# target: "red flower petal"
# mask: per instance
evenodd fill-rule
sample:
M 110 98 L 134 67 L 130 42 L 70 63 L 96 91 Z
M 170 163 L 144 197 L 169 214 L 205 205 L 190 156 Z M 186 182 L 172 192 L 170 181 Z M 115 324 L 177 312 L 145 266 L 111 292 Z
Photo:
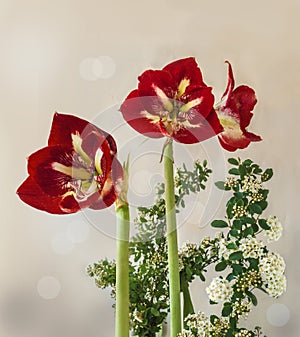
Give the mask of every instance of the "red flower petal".
M 140 97 L 147 96 L 153 96 L 151 97 L 159 96 L 160 90 L 167 97 L 171 99 L 174 98 L 175 94 L 177 90 L 177 86 L 172 77 L 168 72 L 160 70 L 148 70 L 141 74 L 138 78 L 139 82 L 138 89 L 139 95 Z
M 233 91 L 231 96 L 228 99 L 226 106 L 228 108 L 237 116 L 239 116 L 241 127 L 243 130 L 249 125 L 253 115 L 252 111 L 257 102 L 254 90 L 247 86 L 243 85 L 238 87 Z
M 76 134 L 81 135 L 82 139 L 88 138 L 90 134 L 95 133 L 106 139 L 109 145 L 111 151 L 115 154 L 117 151 L 117 147 L 115 142 L 112 136 L 107 133 L 94 125 L 82 119 L 72 115 L 62 114 L 56 112 L 54 115 L 49 137 L 48 141 L 48 145 L 51 146 L 59 145 L 69 147 L 73 147 L 72 140 L 72 134 L 75 135 Z
M 234 86 L 235 83 L 233 74 L 232 67 L 229 61 L 226 61 L 224 62 L 228 64 L 228 81 L 226 89 L 221 99 L 227 102 L 228 97 L 230 96 L 233 90 Z
M 175 81 L 177 89 L 180 83 L 183 79 L 186 79 L 190 81 L 190 85 L 205 86 L 205 84 L 203 81 L 201 72 L 195 60 L 195 58 L 189 57 L 190 58 L 181 59 L 173 62 L 164 67 L 163 70 L 170 73 L 170 74 Z
M 121 186 L 120 187 L 121 182 L 123 179 L 123 169 L 121 165 L 115 157 L 112 164 L 112 169 L 111 173 L 108 177 L 104 186 L 102 190 L 99 194 L 99 198 L 88 207 L 95 210 L 98 210 L 111 206 L 116 200 L 119 194 Z
M 223 100 L 221 106 L 218 108 L 217 113 L 221 124 L 224 128 L 223 132 L 219 134 L 219 139 L 222 146 L 229 151 L 234 151 L 237 149 L 241 149 L 245 148 L 253 141 L 257 141 L 261 140 L 261 137 L 247 131 L 246 128 L 249 125 L 253 115 L 252 111 L 257 101 L 254 90 L 244 85 L 240 86 L 233 90 L 234 84 L 234 79 L 231 65 L 228 61 L 228 82 L 227 87 L 222 97 Z
M 213 105 L 214 101 L 214 97 L 212 93 L 212 87 L 207 87 L 190 86 L 180 98 L 179 100 L 181 104 L 192 104 L 193 106 L 190 112 L 197 112 L 193 118 L 189 119 L 189 123 L 195 124 L 199 123 L 202 119 L 207 117 L 211 112 Z
M 51 196 L 43 191 L 38 184 L 34 181 L 32 177 L 29 176 L 22 184 L 18 189 L 17 192 L 18 195 L 22 201 L 35 208 L 53 214 L 66 214 L 73 213 L 77 212 L 80 208 L 80 207 L 73 197 L 72 204 L 72 208 L 73 209 L 69 208 L 68 212 L 64 211 L 60 206 L 62 199 L 61 197 Z
M 163 137 L 160 129 L 158 124 L 152 123 L 141 113 L 147 109 L 144 107 L 150 105 L 151 98 L 145 97 L 139 97 L 138 90 L 133 90 L 128 96 L 119 109 L 122 113 L 123 117 L 128 124 L 137 131 L 151 138 L 159 138 Z
M 214 109 L 212 109 L 211 112 L 207 118 L 202 118 L 201 126 L 197 127 L 189 127 L 181 128 L 178 132 L 174 133 L 172 137 L 178 142 L 187 144 L 191 144 L 200 142 L 215 136 L 219 133 L 223 131 L 223 129 L 220 123 L 216 113 Z

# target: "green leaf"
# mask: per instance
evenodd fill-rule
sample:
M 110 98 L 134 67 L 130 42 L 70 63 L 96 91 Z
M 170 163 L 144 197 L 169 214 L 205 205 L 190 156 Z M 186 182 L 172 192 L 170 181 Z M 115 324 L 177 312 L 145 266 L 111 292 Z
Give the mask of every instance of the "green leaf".
M 259 260 L 254 258 L 249 258 L 249 260 L 250 268 L 255 270 L 259 270 L 258 265 L 259 264 Z
M 268 204 L 269 203 L 265 200 L 263 200 L 259 202 L 259 205 L 263 211 L 264 210 L 267 208 Z
M 242 163 L 246 166 L 248 166 L 252 164 L 254 162 L 250 159 L 247 159 Z
M 239 170 L 236 168 L 231 168 L 228 172 L 229 174 L 236 175 L 240 175 Z
M 243 271 L 243 269 L 242 265 L 238 264 L 233 264 L 232 267 L 234 274 L 234 275 L 238 275 L 239 274 Z
M 236 251 L 238 252 L 234 252 L 229 255 L 229 260 L 233 261 L 240 260 L 243 258 L 243 253 L 240 251 Z
M 229 163 L 233 165 L 239 165 L 239 161 L 237 159 L 233 158 L 229 158 L 228 160 L 228 164 Z
M 218 317 L 216 315 L 212 315 L 211 314 L 210 319 L 211 324 L 215 324 L 215 320 L 218 320 Z
M 229 234 L 234 237 L 238 237 L 239 235 L 239 233 L 237 229 L 233 228 L 229 231 Z
M 214 220 L 211 224 L 212 227 L 219 228 L 224 228 L 228 227 L 228 224 L 223 220 Z
M 226 190 L 225 182 L 223 181 L 217 181 L 216 183 L 215 181 L 215 185 L 218 189 L 222 190 Z
M 260 206 L 258 204 L 254 203 L 252 205 L 251 203 L 248 207 L 248 208 L 251 213 L 262 214 L 262 210 Z
M 225 303 L 222 310 L 222 316 L 224 317 L 228 317 L 232 312 L 232 308 L 230 303 Z
M 233 227 L 238 230 L 241 230 L 242 228 L 242 221 L 237 219 L 233 221 Z
M 203 272 L 202 274 L 200 271 L 198 275 L 201 280 L 201 281 L 205 282 L 205 279 L 206 281 L 204 274 L 203 276 Z
M 256 305 L 257 307 L 258 302 L 256 297 L 253 293 L 248 290 L 245 290 L 245 292 L 255 307 Z
M 153 315 L 157 317 L 160 315 L 159 311 L 153 307 L 152 306 L 150 310 Z
M 234 279 L 235 279 L 235 275 L 232 273 L 231 273 L 227 275 L 226 280 L 230 282 L 231 281 Z
M 225 336 L 226 337 L 233 337 L 234 336 L 233 332 L 234 332 L 232 328 L 228 329 L 228 330 Z
M 229 243 L 226 247 L 229 249 L 235 249 L 236 247 L 235 243 L 231 242 L 233 243 Z
M 243 232 L 243 237 L 247 237 L 249 235 L 253 236 L 254 232 L 253 228 L 251 227 L 246 228 Z
M 235 192 L 234 195 L 237 199 L 242 199 L 244 196 L 245 195 L 241 192 Z
M 225 261 L 223 261 L 219 262 L 217 265 L 216 263 L 215 270 L 219 272 L 224 270 L 225 268 L 226 270 L 227 264 Z
M 269 169 L 266 169 L 262 175 L 262 181 L 265 182 L 271 179 L 273 175 L 273 170 L 271 168 L 267 168 Z
M 261 228 L 265 230 L 270 230 L 270 226 L 268 225 L 266 220 L 264 219 L 259 219 L 258 222 Z
M 238 171 L 239 169 L 239 174 L 240 174 L 242 178 L 247 174 L 246 168 L 242 165 L 240 165 Z

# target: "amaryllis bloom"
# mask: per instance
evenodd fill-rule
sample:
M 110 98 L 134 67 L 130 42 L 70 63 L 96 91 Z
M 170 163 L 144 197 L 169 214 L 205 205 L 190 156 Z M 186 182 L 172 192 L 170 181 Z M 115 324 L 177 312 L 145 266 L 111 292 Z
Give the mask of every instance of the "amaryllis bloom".
M 257 101 L 254 90 L 248 86 L 242 85 L 234 89 L 234 79 L 231 65 L 228 61 L 228 82 L 227 87 L 222 97 L 222 100 L 219 106 L 216 110 L 220 123 L 225 130 L 218 135 L 221 144 L 227 151 L 234 151 L 237 149 L 242 149 L 247 147 L 252 141 L 260 141 L 261 137 L 247 131 L 246 129 L 250 123 L 252 116 L 253 116 L 252 111 Z
M 213 107 L 214 99 L 212 92 L 212 88 L 207 86 L 203 81 L 201 72 L 194 58 L 186 58 L 170 63 L 161 70 L 148 70 L 138 77 L 139 83 L 137 89 L 132 91 L 121 106 L 120 109 L 126 122 L 137 131 L 149 137 L 158 138 L 165 136 L 172 138 L 181 143 L 196 143 L 214 136 L 223 130 L 220 124 L 216 113 Z
M 87 207 L 97 210 L 107 207 L 114 203 L 118 195 L 119 185 L 122 180 L 123 174 L 122 167 L 116 158 L 117 148 L 114 139 L 108 134 L 92 124 L 75 116 L 55 113 L 53 120 L 47 147 L 42 148 L 29 156 L 28 161 L 28 177 L 16 192 L 24 202 L 35 208 L 54 214 L 67 214 L 76 212 Z

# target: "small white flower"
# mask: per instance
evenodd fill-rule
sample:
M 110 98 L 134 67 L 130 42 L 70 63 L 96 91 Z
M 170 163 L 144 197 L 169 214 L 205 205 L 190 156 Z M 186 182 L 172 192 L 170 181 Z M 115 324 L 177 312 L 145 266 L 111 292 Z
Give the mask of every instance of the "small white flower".
M 229 258 L 229 255 L 234 252 L 238 250 L 237 248 L 232 249 L 228 248 L 228 245 L 233 243 L 234 244 L 236 242 L 230 239 L 228 240 L 222 237 L 218 243 L 218 255 L 219 259 L 223 258 L 226 260 L 230 259 Z
M 251 331 L 249 331 L 245 329 L 242 329 L 233 336 L 238 337 L 251 337 L 252 335 Z
M 257 194 L 258 192 L 262 187 L 262 183 L 252 176 L 245 176 L 241 183 L 241 190 L 244 192 L 250 192 L 254 194 Z
M 280 296 L 284 292 L 286 291 L 286 277 L 284 276 L 285 266 L 285 262 L 283 258 L 277 253 L 268 253 L 268 255 L 262 259 L 259 264 L 259 268 L 263 282 L 269 295 L 276 298 Z
M 283 230 L 283 228 L 281 224 L 276 216 L 271 216 L 267 218 L 267 223 L 270 227 L 270 229 L 264 232 L 267 237 L 267 242 L 273 242 L 279 240 L 280 236 L 281 237 Z
M 206 289 L 206 291 L 210 300 L 214 302 L 218 303 L 222 301 L 229 301 L 233 293 L 233 290 L 229 282 L 221 277 L 215 277 L 210 284 Z
M 263 255 L 263 251 L 264 245 L 262 242 L 251 236 L 248 236 L 248 237 L 241 239 L 240 242 L 239 250 L 242 251 L 244 259 L 245 258 L 255 258 L 255 259 L 259 258 Z

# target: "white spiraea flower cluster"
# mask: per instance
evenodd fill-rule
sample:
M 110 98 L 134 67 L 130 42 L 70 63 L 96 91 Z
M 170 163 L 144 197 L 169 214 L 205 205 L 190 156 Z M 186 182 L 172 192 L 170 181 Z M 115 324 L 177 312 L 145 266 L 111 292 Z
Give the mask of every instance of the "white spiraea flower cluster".
M 273 242 L 279 240 L 280 236 L 281 237 L 283 230 L 283 228 L 281 224 L 276 216 L 269 216 L 267 220 L 267 223 L 270 227 L 270 229 L 264 232 L 267 238 L 267 242 Z
M 197 337 L 189 330 L 183 329 L 183 331 L 181 333 L 177 334 L 177 337 Z
M 263 254 L 263 250 L 264 246 L 263 242 L 262 242 L 251 236 L 247 236 L 247 237 L 240 240 L 240 243 L 239 250 L 241 250 L 244 258 L 256 258 L 254 259 L 260 258 Z
M 249 331 L 245 329 L 242 329 L 233 336 L 235 337 L 251 337 L 252 335 L 251 331 Z
M 206 289 L 206 291 L 210 300 L 216 303 L 218 303 L 224 301 L 229 301 L 233 293 L 233 290 L 228 280 L 224 279 L 221 277 L 217 277 L 212 280 L 210 284 Z
M 196 314 L 191 314 L 186 317 L 185 322 L 188 329 L 183 329 L 183 331 L 176 336 L 179 337 L 209 337 L 222 336 L 226 334 L 229 328 L 229 323 L 228 319 L 223 317 L 215 319 L 212 324 L 210 320 L 203 312 L 199 312 Z
M 243 180 L 241 182 L 241 190 L 244 192 L 250 192 L 254 194 L 257 194 L 262 187 L 262 183 L 256 178 L 252 176 L 245 176 Z
M 188 315 L 185 319 L 186 327 L 187 325 L 188 330 L 184 329 L 181 333 L 176 336 L 178 337 L 196 337 L 194 336 L 201 337 L 208 337 L 209 335 L 210 322 L 208 317 L 202 312 L 198 312 L 197 314 L 192 314 Z
M 196 258 L 199 254 L 199 250 L 197 244 L 188 242 L 185 242 L 179 252 L 179 271 L 182 271 L 184 268 L 183 258 Z
M 276 298 L 280 296 L 284 292 L 286 291 L 286 278 L 284 274 L 285 268 L 285 262 L 282 256 L 277 253 L 268 253 L 267 256 L 261 259 L 259 264 L 259 268 L 263 282 L 269 295 Z
M 232 177 L 227 177 L 225 182 L 225 186 L 228 187 L 232 189 L 236 187 L 238 183 L 238 180 L 236 178 Z
M 228 260 L 231 253 L 232 253 L 238 250 L 236 246 L 236 248 L 228 248 L 228 245 L 233 244 L 235 245 L 235 241 L 234 241 L 231 239 L 229 239 L 221 238 L 219 242 L 218 243 L 218 255 L 219 259 L 223 258 L 226 260 Z
M 242 318 L 247 319 L 248 315 L 251 310 L 252 306 L 252 304 L 248 297 L 247 297 L 240 299 L 233 304 L 232 308 L 232 312 L 231 316 L 236 316 L 239 318 L 237 319 Z
M 209 319 L 203 312 L 199 312 L 196 314 L 191 314 L 187 316 L 186 320 L 186 324 L 190 331 L 191 330 L 197 331 L 197 336 L 202 337 L 206 337 L 207 335 L 208 337 L 210 324 Z

